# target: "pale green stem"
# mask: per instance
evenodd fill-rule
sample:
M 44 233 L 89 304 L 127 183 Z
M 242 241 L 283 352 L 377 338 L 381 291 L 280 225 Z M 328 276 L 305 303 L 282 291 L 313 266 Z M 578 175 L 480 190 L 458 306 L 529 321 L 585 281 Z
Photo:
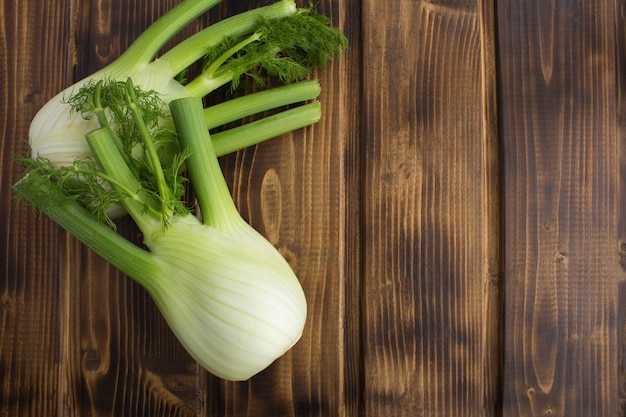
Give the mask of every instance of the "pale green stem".
M 203 217 L 203 223 L 223 231 L 228 230 L 234 225 L 234 219 L 241 219 L 230 194 L 230 191 L 224 178 L 207 129 L 204 121 L 202 99 L 192 97 L 174 100 L 170 104 L 171 113 L 183 148 L 190 150 L 190 157 L 185 161 L 190 181 L 196 194 Z
M 199 16 L 214 6 L 221 2 L 221 0 L 184 0 L 170 10 L 157 20 L 142 33 L 124 53 L 119 59 L 119 61 L 128 61 L 134 65 L 149 63 L 163 46 L 178 32 Z
M 109 129 L 117 147 L 120 152 L 124 157 L 125 160 L 128 164 L 129 160 L 123 150 L 123 144 L 119 138 L 115 133 L 109 122 L 104 106 L 102 104 L 101 97 L 103 82 L 103 80 L 99 80 L 95 87 L 95 91 L 93 99 L 94 104 L 94 108 L 92 111 L 96 116 L 99 123 L 101 127 Z
M 100 128 L 87 134 L 86 139 L 97 162 L 106 175 L 113 177 L 114 181 L 111 185 L 122 194 L 124 194 L 123 188 L 140 191 L 142 188 L 141 184 L 126 163 L 122 155 L 117 148 L 114 143 L 110 130 L 104 128 Z M 138 200 L 135 198 L 125 198 L 121 200 L 121 203 L 140 229 L 145 233 L 154 229 L 156 223 L 163 224 L 164 217 L 156 203 L 153 199 L 146 195 Z
M 50 184 L 50 179 L 43 177 L 36 172 L 31 172 L 13 187 L 16 193 L 29 201 L 42 212 L 111 264 L 146 288 L 151 288 L 151 282 L 149 278 L 158 274 L 158 265 L 153 255 L 146 251 L 141 249 L 118 234 L 109 227 L 101 223 L 77 202 L 68 200 Z M 59 194 L 51 197 L 51 193 Z
M 76 174 L 93 175 L 107 182 L 112 185 L 114 185 L 118 192 L 119 192 L 126 196 L 132 200 L 137 201 L 141 201 L 140 197 L 136 192 L 136 190 L 133 190 L 125 186 L 125 184 L 118 182 L 117 179 L 101 171 L 91 169 L 87 169 L 81 168 L 75 165 L 73 165 L 66 167 L 61 168 L 66 169 Z
M 321 89 L 318 80 L 309 80 L 264 90 L 226 101 L 207 108 L 204 110 L 205 119 L 208 129 L 212 129 L 240 119 L 283 106 L 314 99 L 319 96 Z
M 281 135 L 316 123 L 320 120 L 321 114 L 320 102 L 313 102 L 266 117 L 253 122 L 211 135 L 212 144 L 217 155 L 223 155 L 237 150 L 246 148 Z
M 205 77 L 210 78 L 215 74 L 221 65 L 225 62 L 232 56 L 251 43 L 256 41 L 260 39 L 260 35 L 256 32 L 251 35 L 229 49 L 225 52 L 202 71 L 202 73 Z
M 168 62 L 174 74 L 178 74 L 205 55 L 208 50 L 216 47 L 228 38 L 238 38 L 255 31 L 260 17 L 268 19 L 274 19 L 288 16 L 296 12 L 297 8 L 293 0 L 282 0 L 276 3 L 244 12 L 220 21 L 186 39 L 162 55 L 159 59 Z
M 151 168 L 152 173 L 154 174 L 161 199 L 161 206 L 166 217 L 172 214 L 171 208 L 168 204 L 170 197 L 170 193 L 166 183 L 159 156 L 152 140 L 152 138 L 144 121 L 143 116 L 139 107 L 132 82 L 129 78 L 126 83 L 126 96 L 127 104 L 133 116 L 137 128 L 141 137 Z
M 232 71 L 220 71 L 220 74 L 216 76 L 208 76 L 204 73 L 200 74 L 185 86 L 186 89 L 189 94 L 194 97 L 203 97 L 232 81 L 234 75 Z

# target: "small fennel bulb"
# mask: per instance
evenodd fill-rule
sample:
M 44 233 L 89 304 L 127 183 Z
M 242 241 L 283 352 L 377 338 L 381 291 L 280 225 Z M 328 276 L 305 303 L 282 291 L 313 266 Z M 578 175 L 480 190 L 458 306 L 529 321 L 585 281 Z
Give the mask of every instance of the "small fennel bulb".
M 189 96 L 187 90 L 172 77 L 176 74 L 172 74 L 168 63 L 157 59 L 149 64 L 142 65 L 132 71 L 119 69 L 119 65 L 114 64 L 67 88 L 48 101 L 37 113 L 33 119 L 29 128 L 29 143 L 33 157 L 43 157 L 58 166 L 71 166 L 77 158 L 81 158 L 90 153 L 89 147 L 85 140 L 85 134 L 99 127 L 97 120 L 87 119 L 77 112 L 72 112 L 66 99 L 87 83 L 107 78 L 125 81 L 129 76 L 142 90 L 148 91 L 153 90 L 159 92 L 166 103 L 174 99 Z

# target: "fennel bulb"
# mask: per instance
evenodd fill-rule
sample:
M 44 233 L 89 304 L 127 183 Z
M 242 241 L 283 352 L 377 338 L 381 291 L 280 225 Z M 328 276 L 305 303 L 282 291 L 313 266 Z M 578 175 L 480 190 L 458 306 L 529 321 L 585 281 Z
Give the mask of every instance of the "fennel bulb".
M 29 128 L 29 143 L 33 157 L 43 157 L 58 166 L 71 166 L 75 160 L 90 154 L 90 149 L 84 137 L 87 133 L 98 128 L 99 124 L 96 120 L 84 118 L 82 114 L 72 111 L 66 99 L 71 96 L 87 83 L 96 80 L 113 79 L 122 81 L 129 77 L 145 91 L 158 91 L 166 103 L 174 99 L 189 96 L 187 90 L 172 77 L 176 74 L 172 74 L 167 63 L 159 60 L 131 69 L 122 68 L 115 63 L 67 88 L 48 101 L 37 113 L 33 119 Z
M 150 284 L 146 286 L 174 333 L 191 355 L 206 369 L 215 375 L 228 380 L 245 380 L 264 369 L 294 345 L 300 339 L 306 318 L 306 300 L 298 279 L 284 259 L 268 241 L 245 223 L 235 235 L 200 223 L 195 217 L 190 215 L 174 219 L 166 230 L 157 229 L 144 241 L 156 258 L 166 266 L 157 277 L 150 277 Z
M 50 178 L 34 170 L 15 185 L 14 189 L 101 256 L 143 286 L 151 296 L 175 335 L 194 360 L 211 373 L 223 379 L 236 381 L 247 380 L 264 369 L 290 349 L 300 338 L 305 324 L 307 309 L 305 295 L 293 271 L 275 248 L 264 238 L 240 218 L 233 218 L 234 233 L 226 232 L 202 223 L 190 214 L 173 217 L 167 228 L 163 229 L 161 220 L 141 221 L 148 252 L 127 241 L 108 227 L 96 221 L 83 207 L 59 194 L 56 185 L 50 182 Z
M 146 93 L 135 88 L 129 78 L 126 83 L 112 82 L 86 86 L 87 92 L 95 97 L 125 96 L 125 103 L 117 103 L 126 110 L 127 123 L 135 126 L 132 146 L 118 146 L 118 139 L 126 140 L 107 125 L 86 134 L 86 140 L 97 165 L 84 164 L 58 168 L 48 161 L 38 160 L 31 163 L 27 174 L 13 187 L 17 192 L 120 270 L 135 280 L 149 292 L 176 336 L 194 359 L 214 375 L 230 380 L 245 380 L 260 372 L 294 345 L 302 334 L 307 312 L 305 293 L 292 269 L 271 243 L 244 221 L 237 211 L 221 171 L 205 122 L 201 98 L 175 99 L 170 105 L 181 149 L 172 159 L 179 161 L 164 169 L 156 152 L 155 143 L 164 133 L 158 122 L 171 115 L 162 113 L 154 92 Z M 87 209 L 103 209 L 98 205 L 81 204 L 84 194 L 103 192 L 110 203 L 121 204 L 143 233 L 146 250 L 139 248 L 116 233 Z M 200 206 L 202 221 L 190 213 L 180 200 L 180 180 L 176 178 L 183 161 Z M 80 191 L 82 195 L 73 195 L 80 185 L 92 183 L 92 187 Z M 136 166 L 134 158 L 137 146 L 144 149 Z M 104 190 L 99 186 L 102 179 L 106 180 L 112 190 Z M 114 94 L 100 94 L 100 90 L 113 90 Z

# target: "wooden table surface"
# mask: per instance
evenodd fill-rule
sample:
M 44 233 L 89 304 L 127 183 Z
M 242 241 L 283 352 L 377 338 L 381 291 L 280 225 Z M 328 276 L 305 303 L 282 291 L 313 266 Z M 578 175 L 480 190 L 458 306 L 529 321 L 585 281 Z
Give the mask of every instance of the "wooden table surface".
M 0 5 L 0 198 L 0 416 L 113 416 L 117 417 L 178 416 L 321 417 L 626 416 L 626 61 L 625 2 L 620 0 L 361 0 L 320 0 L 317 7 L 346 32 L 351 46 L 347 55 L 320 74 L 324 115 L 320 124 L 222 158 L 223 169 L 240 212 L 284 254 L 299 276 L 309 301 L 309 315 L 303 338 L 288 354 L 248 382 L 224 382 L 199 369 L 173 336 L 147 293 L 43 216 L 35 216 L 27 204 L 17 204 L 10 188 L 22 171 L 12 162 L 15 154 L 26 154 L 28 125 L 35 112 L 58 91 L 115 59 L 152 21 L 176 4 L 177 0 L 1 0 Z M 212 21 L 266 2 L 226 0 L 184 33 L 188 34 Z M 130 222 L 121 221 L 118 229 L 130 239 L 139 239 Z

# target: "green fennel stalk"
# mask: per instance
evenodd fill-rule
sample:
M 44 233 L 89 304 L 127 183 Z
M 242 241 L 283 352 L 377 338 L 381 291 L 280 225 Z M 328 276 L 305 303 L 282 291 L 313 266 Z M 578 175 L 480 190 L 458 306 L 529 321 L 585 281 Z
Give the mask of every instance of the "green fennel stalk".
M 84 138 L 86 133 L 98 127 L 97 120 L 87 120 L 76 112 L 72 113 L 67 101 L 84 85 L 90 82 L 107 79 L 123 81 L 130 77 L 143 91 L 159 91 L 165 104 L 178 97 L 204 97 L 228 82 L 236 89 L 244 75 L 261 87 L 266 87 L 266 77 L 276 77 L 285 82 L 299 81 L 308 76 L 312 68 L 322 68 L 328 60 L 338 56 L 346 48 L 347 43 L 341 32 L 329 25 L 328 19 L 311 9 L 298 9 L 292 0 L 283 0 L 224 19 L 191 36 L 157 58 L 157 56 L 165 42 L 201 13 L 217 4 L 218 0 L 183 0 L 146 30 L 118 59 L 101 70 L 67 88 L 45 104 L 32 121 L 29 136 L 33 158 L 44 158 L 59 166 L 67 166 L 90 152 Z M 204 61 L 204 70 L 184 86 L 177 81 L 177 76 L 199 60 Z M 242 139 L 240 143 L 255 144 L 262 140 L 252 134 Z M 286 92 L 282 100 L 284 104 L 297 103 L 298 99 L 288 102 Z M 241 118 L 253 114 L 243 112 Z M 238 134 L 251 133 L 244 130 Z

